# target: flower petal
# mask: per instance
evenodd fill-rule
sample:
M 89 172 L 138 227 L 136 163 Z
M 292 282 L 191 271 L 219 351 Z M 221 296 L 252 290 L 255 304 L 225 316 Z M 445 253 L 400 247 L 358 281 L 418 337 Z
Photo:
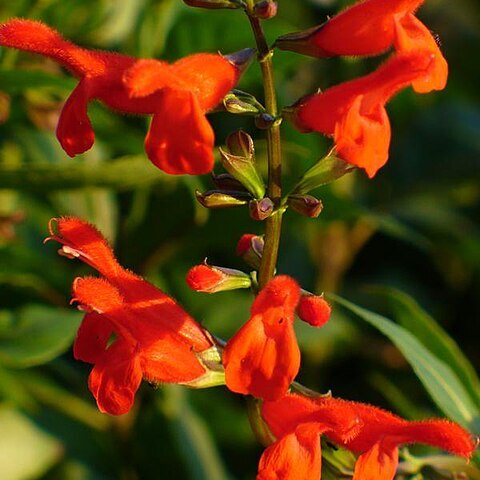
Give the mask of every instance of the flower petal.
M 123 83 L 127 88 L 130 96 L 134 98 L 147 96 L 152 94 L 157 91 L 167 87 L 173 88 L 182 84 L 173 72 L 171 66 L 165 62 L 152 59 L 142 59 L 135 62 L 133 66 L 123 74 Z
M 74 357 L 79 360 L 93 364 L 97 362 L 106 349 L 108 341 L 113 333 L 113 326 L 109 320 L 104 316 L 93 312 L 86 314 L 77 333 L 73 349 Z
M 300 319 L 315 327 L 321 327 L 326 324 L 330 317 L 331 313 L 331 308 L 327 301 L 323 297 L 314 295 L 302 295 L 297 308 L 297 313 Z
M 172 70 L 182 81 L 188 90 L 192 92 L 197 98 L 201 109 L 206 112 L 217 106 L 228 92 L 235 87 L 240 75 L 240 70 L 232 63 L 220 55 L 216 54 L 199 53 L 182 58 L 172 65 Z
M 252 315 L 249 320 L 226 345 L 223 356 L 223 363 L 225 368 L 226 382 L 229 389 L 238 393 L 250 394 L 260 398 L 272 400 L 281 396 L 285 393 L 298 372 L 300 364 L 300 354 L 293 328 L 294 311 L 300 297 L 300 289 L 294 280 L 285 276 L 278 276 L 271 280 L 255 299 L 251 309 Z
M 395 445 L 385 441 L 381 441 L 374 444 L 372 448 L 359 457 L 355 465 L 354 475 L 352 480 L 393 480 L 395 475 L 398 463 L 398 449 Z
M 310 37 L 310 41 L 316 48 L 317 56 L 354 55 L 375 55 L 384 52 L 392 45 L 394 37 L 394 30 L 393 19 L 394 15 L 400 15 L 416 10 L 424 0 L 368 0 L 358 2 L 332 18 L 323 25 Z
M 186 174 L 197 175 L 209 173 L 213 168 L 214 160 L 213 156 L 214 138 L 214 133 L 203 112 L 195 95 L 189 91 L 177 90 L 166 88 L 159 102 L 158 111 L 154 116 L 145 141 L 145 149 L 150 160 L 159 168 L 167 173 L 174 174 Z
M 56 131 L 57 137 L 62 147 L 70 157 L 83 153 L 91 148 L 94 142 L 95 136 L 92 126 L 87 114 L 87 106 L 91 96 L 89 90 L 89 80 L 82 79 L 66 101 L 60 115 Z
M 439 48 L 435 39 L 425 25 L 421 22 L 411 13 L 395 20 L 395 47 L 400 52 L 413 52 L 423 50 L 429 52 L 433 59 L 432 64 L 425 74 L 418 79 L 413 81 L 412 85 L 414 90 L 418 93 L 427 93 L 433 90 L 443 90 L 446 86 L 448 74 L 448 65 Z
M 138 389 L 142 379 L 142 373 L 140 365 L 140 358 L 134 352 L 134 347 L 125 341 L 116 340 L 108 349 L 96 364 L 91 373 L 89 379 L 89 388 L 96 399 L 98 407 L 102 412 L 117 415 L 127 413 L 133 405 L 135 394 Z
M 260 460 L 257 480 L 310 480 L 313 478 L 320 478 L 321 468 L 321 451 L 318 428 L 314 425 L 306 424 L 302 424 L 296 428 L 294 432 L 288 434 L 283 437 L 266 449 Z
M 344 117 L 337 123 L 334 133 L 334 138 L 337 152 L 339 157 L 351 164 L 365 169 L 371 179 L 381 167 L 387 162 L 391 136 L 391 132 L 390 123 L 387 114 L 383 105 L 377 105 L 374 111 L 364 114 L 361 113 L 362 107 L 363 96 L 359 96 L 355 100 Z

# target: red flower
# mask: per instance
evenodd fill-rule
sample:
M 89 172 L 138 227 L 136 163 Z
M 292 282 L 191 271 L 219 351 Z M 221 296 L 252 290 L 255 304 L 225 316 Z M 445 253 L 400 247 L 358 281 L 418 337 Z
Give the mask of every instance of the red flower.
M 250 318 L 247 322 L 226 345 L 223 355 L 223 362 L 225 370 L 226 382 L 229 389 L 237 393 L 250 394 L 260 398 L 271 399 L 278 398 L 285 393 L 298 372 L 300 365 L 300 354 L 293 328 L 294 315 L 300 296 L 300 288 L 294 280 L 286 276 L 277 276 L 272 279 L 258 295 L 252 305 Z
M 170 174 L 205 174 L 213 169 L 214 133 L 204 114 L 217 105 L 225 95 L 237 82 L 243 66 L 248 63 L 249 53 L 244 54 L 239 62 L 214 54 L 198 54 L 187 57 L 171 65 L 158 60 L 142 60 L 115 53 L 83 49 L 64 39 L 59 33 L 40 22 L 28 20 L 13 19 L 0 26 L 0 45 L 40 54 L 53 59 L 68 69 L 80 81 L 64 105 L 57 127 L 57 137 L 66 153 L 71 156 L 82 153 L 91 148 L 94 142 L 94 133 L 86 111 L 90 100 L 98 99 L 114 110 L 129 113 L 155 115 L 146 138 L 145 147 L 149 158 L 157 167 Z
M 413 89 L 421 94 L 434 90 L 442 90 L 446 84 L 448 73 L 448 66 L 434 38 L 428 29 L 412 13 L 422 4 L 424 0 L 365 0 L 355 4 L 329 20 L 323 25 L 304 33 L 286 35 L 277 41 L 278 47 L 322 57 L 341 55 L 374 55 L 382 53 L 393 45 L 398 52 L 408 53 L 425 50 L 433 57 L 433 65 L 428 75 L 414 82 Z
M 73 286 L 73 298 L 87 313 L 78 332 L 74 347 L 75 358 L 94 364 L 89 380 L 89 387 L 96 399 L 100 410 L 114 415 L 125 413 L 131 408 L 142 378 L 157 383 L 189 383 L 207 373 L 195 354 L 213 347 L 207 332 L 170 297 L 146 281 L 120 266 L 102 235 L 92 226 L 78 218 L 62 218 L 51 221 L 49 240 L 56 240 L 64 246 L 58 252 L 70 258 L 78 258 L 99 271 L 105 278 L 77 278 Z
M 355 453 L 360 453 L 355 468 L 353 480 L 393 480 L 398 462 L 398 447 L 405 444 L 418 443 L 431 445 L 468 458 L 476 447 L 468 432 L 456 424 L 445 420 L 436 419 L 425 421 L 408 421 L 378 408 L 365 404 L 328 397 L 308 398 L 293 394 L 288 394 L 276 401 L 265 401 L 262 408 L 262 416 L 277 440 L 264 453 L 261 460 L 257 479 L 262 480 L 281 478 L 285 480 L 308 480 L 312 478 L 320 478 L 320 447 L 319 436 L 323 434 L 337 444 Z
M 292 119 L 297 127 L 305 131 L 313 130 L 334 137 L 337 152 L 342 159 L 365 170 L 369 176 L 373 177 L 379 168 L 387 162 L 391 133 L 390 124 L 385 108 L 386 102 L 400 90 L 428 76 L 433 64 L 432 56 L 423 51 L 416 53 L 396 54 L 374 72 L 366 76 L 355 79 L 330 88 L 322 93 L 307 96 L 294 106 Z

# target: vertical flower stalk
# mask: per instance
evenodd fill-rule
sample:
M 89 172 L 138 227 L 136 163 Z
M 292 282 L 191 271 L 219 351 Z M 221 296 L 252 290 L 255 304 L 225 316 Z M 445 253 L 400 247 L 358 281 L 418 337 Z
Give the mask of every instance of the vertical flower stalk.
M 281 178 L 281 147 L 280 124 L 276 119 L 278 111 L 274 78 L 272 57 L 273 53 L 268 46 L 260 21 L 254 14 L 253 8 L 249 5 L 246 10 L 256 41 L 258 53 L 258 57 L 263 79 L 265 99 L 266 113 L 275 119 L 273 123 L 267 131 L 268 175 L 268 184 L 267 189 L 268 197 L 273 201 L 275 209 L 274 213 L 266 219 L 265 246 L 259 273 L 259 285 L 262 289 L 274 275 L 278 255 L 282 218 L 282 211 L 277 209 L 280 204 L 282 191 Z

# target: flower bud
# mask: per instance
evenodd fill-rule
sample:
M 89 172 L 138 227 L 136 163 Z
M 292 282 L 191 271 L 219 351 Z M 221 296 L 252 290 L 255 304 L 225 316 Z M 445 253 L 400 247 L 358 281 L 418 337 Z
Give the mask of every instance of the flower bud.
M 230 113 L 236 114 L 251 115 L 255 115 L 260 113 L 264 111 L 264 108 L 253 95 L 243 92 L 239 90 L 233 90 L 224 97 L 223 102 L 225 109 Z
M 230 135 L 226 141 L 228 152 L 220 148 L 220 157 L 222 164 L 227 171 L 235 178 L 256 198 L 262 198 L 265 193 L 265 186 L 255 166 L 254 144 L 250 136 L 245 132 L 241 130 Z
M 266 197 L 259 200 L 251 200 L 249 203 L 249 210 L 251 218 L 258 221 L 262 221 L 269 217 L 273 213 L 274 205 L 271 199 Z
M 255 5 L 253 11 L 255 17 L 259 18 L 264 20 L 272 18 L 277 15 L 278 6 L 276 1 L 270 0 L 259 0 Z
M 263 237 L 253 234 L 244 234 L 242 236 L 237 244 L 236 253 L 238 256 L 242 257 L 245 262 L 252 267 L 258 270 L 260 267 L 264 246 L 264 241 Z
M 346 174 L 355 170 L 355 167 L 332 154 L 330 154 L 320 160 L 304 174 L 293 190 L 293 194 L 298 194 L 303 195 L 320 186 L 330 183 Z
M 251 198 L 249 194 L 245 192 L 238 192 L 217 190 L 213 190 L 203 193 L 203 194 L 196 189 L 195 194 L 196 198 L 199 203 L 206 208 L 216 209 L 238 207 L 236 206 L 246 205 Z
M 302 294 L 296 311 L 300 319 L 314 327 L 320 327 L 326 324 L 330 317 L 331 313 L 331 306 L 326 302 L 322 296 L 317 296 L 302 290 Z
M 220 267 L 212 266 L 206 264 L 202 264 L 191 268 L 186 277 L 186 282 L 191 289 L 199 292 L 210 293 L 215 293 L 220 291 L 231 290 L 242 288 L 249 288 L 251 285 L 251 277 L 242 271 Z
M 242 8 L 242 2 L 237 0 L 184 0 L 184 3 L 188 5 L 188 6 L 204 8 L 211 9 L 220 9 L 224 8 L 231 9 Z
M 287 202 L 288 206 L 298 213 L 305 216 L 310 218 L 314 218 L 318 217 L 321 212 L 323 208 L 322 201 L 310 195 L 301 195 L 293 194 L 288 197 Z

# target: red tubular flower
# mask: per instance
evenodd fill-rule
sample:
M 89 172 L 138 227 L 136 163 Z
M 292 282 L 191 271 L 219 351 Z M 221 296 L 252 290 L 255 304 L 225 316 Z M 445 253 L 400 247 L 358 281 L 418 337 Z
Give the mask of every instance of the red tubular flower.
M 300 365 L 300 354 L 293 328 L 294 314 L 300 295 L 300 288 L 294 280 L 286 276 L 277 276 L 271 280 L 259 294 L 252 305 L 250 318 L 247 322 L 226 345 L 223 355 L 223 362 L 225 370 L 226 382 L 229 389 L 237 393 L 250 394 L 260 398 L 269 399 L 278 398 L 285 393 L 298 372 Z
M 391 133 L 390 124 L 385 108 L 386 102 L 400 90 L 429 75 L 433 60 L 431 55 L 421 51 L 417 53 L 399 54 L 392 57 L 374 72 L 366 76 L 355 79 L 330 88 L 322 93 L 307 96 L 294 106 L 292 119 L 297 127 L 305 131 L 317 131 L 334 138 L 338 155 L 347 162 L 365 169 L 369 177 L 373 177 L 379 168 L 387 162 Z
M 265 401 L 262 408 L 262 416 L 277 439 L 264 453 L 261 460 L 257 479 L 281 478 L 285 480 L 308 480 L 312 478 L 320 478 L 320 469 L 316 460 L 320 453 L 319 435 L 323 434 L 331 440 L 355 453 L 360 453 L 355 468 L 353 480 L 393 480 L 398 462 L 398 446 L 406 444 L 417 443 L 428 444 L 467 458 L 472 455 L 475 445 L 468 432 L 455 423 L 439 419 L 424 421 L 408 421 L 381 409 L 365 404 L 328 397 L 308 398 L 293 394 L 288 394 L 276 401 Z M 304 463 L 311 465 L 313 470 L 305 471 Z M 286 463 L 289 468 L 284 470 Z
M 446 84 L 448 73 L 448 66 L 434 38 L 428 29 L 413 14 L 418 7 L 422 4 L 423 0 L 365 0 L 356 3 L 331 19 L 321 26 L 304 33 L 292 34 L 281 37 L 277 42 L 278 47 L 320 57 L 327 57 L 339 55 L 374 55 L 382 53 L 393 45 L 399 53 L 409 53 L 424 50 L 432 56 L 433 64 L 428 76 L 418 80 L 413 85 L 414 90 L 420 93 L 424 93 L 434 90 L 442 90 Z
M 51 221 L 49 240 L 56 240 L 64 246 L 58 252 L 70 258 L 78 258 L 99 271 L 105 278 L 77 278 L 73 286 L 73 300 L 79 303 L 87 312 L 78 332 L 74 347 L 74 357 L 94 365 L 89 380 L 89 387 L 96 399 L 100 411 L 116 415 L 126 413 L 131 407 L 142 378 L 157 383 L 189 383 L 207 374 L 196 354 L 212 347 L 212 343 L 205 330 L 170 297 L 138 276 L 120 266 L 102 235 L 92 226 L 78 218 L 61 218 Z M 110 343 L 113 334 L 115 339 Z
M 86 111 L 90 100 L 98 99 L 114 110 L 137 114 L 154 114 L 153 120 L 145 144 L 148 157 L 159 168 L 170 174 L 205 174 L 213 169 L 214 133 L 204 114 L 217 105 L 226 93 L 236 85 L 243 67 L 249 62 L 249 52 L 244 53 L 239 61 L 234 57 L 229 58 L 214 54 L 198 54 L 187 57 L 171 65 L 161 61 L 143 60 L 115 53 L 83 49 L 66 40 L 56 31 L 38 21 L 13 19 L 0 26 L 0 45 L 40 54 L 53 59 L 68 69 L 80 81 L 64 105 L 57 128 L 57 138 L 68 155 L 73 156 L 87 151 L 94 144 L 94 133 Z

